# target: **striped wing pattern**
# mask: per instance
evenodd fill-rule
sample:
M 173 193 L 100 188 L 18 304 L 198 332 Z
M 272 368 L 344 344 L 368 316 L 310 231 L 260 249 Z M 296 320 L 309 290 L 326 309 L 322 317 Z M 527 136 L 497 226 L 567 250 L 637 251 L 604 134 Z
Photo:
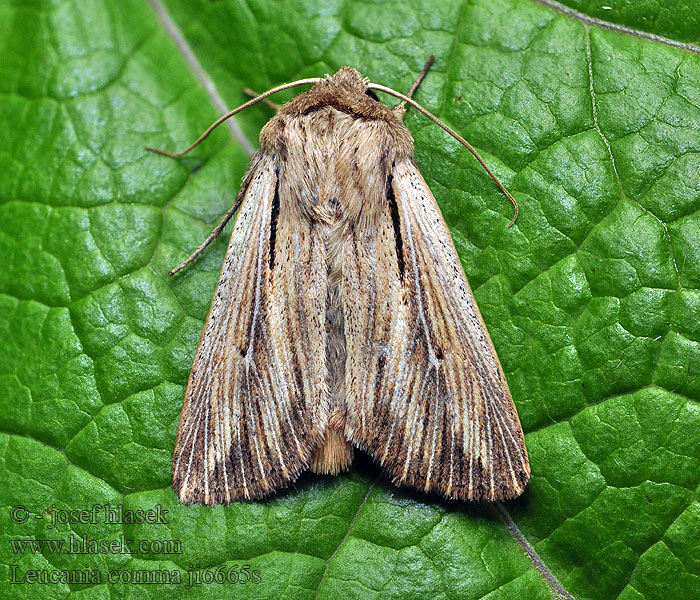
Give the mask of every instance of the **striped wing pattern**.
M 296 479 L 306 469 L 326 427 L 327 413 L 324 358 L 316 349 L 325 347 L 326 271 L 320 237 L 312 235 L 310 222 L 294 225 L 279 212 L 278 177 L 273 157 L 260 151 L 253 159 L 241 192 L 245 194 L 229 245 L 215 295 L 194 360 L 186 392 L 173 456 L 173 484 L 182 502 L 212 504 L 264 496 Z M 285 248 L 285 252 L 275 252 L 274 248 Z
M 343 290 L 345 311 L 347 355 L 346 388 L 348 411 L 347 435 L 354 443 L 368 451 L 392 477 L 393 482 L 457 499 L 494 500 L 516 497 L 524 490 L 530 471 L 521 426 L 500 365 L 437 204 L 412 159 L 395 163 L 387 187 L 387 204 L 376 231 L 359 232 L 346 251 Z

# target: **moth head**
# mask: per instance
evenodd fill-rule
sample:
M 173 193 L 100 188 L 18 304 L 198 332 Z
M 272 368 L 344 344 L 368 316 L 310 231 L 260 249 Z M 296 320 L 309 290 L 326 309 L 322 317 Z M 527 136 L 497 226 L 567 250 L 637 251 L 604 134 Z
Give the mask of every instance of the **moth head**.
M 369 84 L 369 78 L 363 76 L 355 69 L 351 67 L 341 67 L 330 80 L 333 84 L 357 90 L 363 93 L 366 91 Z

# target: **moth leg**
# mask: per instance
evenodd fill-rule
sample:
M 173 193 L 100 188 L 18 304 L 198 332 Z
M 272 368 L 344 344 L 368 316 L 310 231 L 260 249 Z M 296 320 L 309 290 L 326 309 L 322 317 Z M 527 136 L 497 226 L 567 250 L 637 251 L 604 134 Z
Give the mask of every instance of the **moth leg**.
M 273 102 L 265 98 L 265 99 L 260 100 L 265 104 L 275 110 L 275 113 L 278 113 L 282 107 L 282 105 Z M 260 95 L 249 88 L 245 87 L 242 90 L 245 94 L 254 98 L 258 97 Z
M 240 192 L 234 203 L 211 233 L 187 259 L 169 272 L 169 275 L 173 275 L 181 270 L 189 264 L 206 249 L 209 244 L 218 236 L 239 207 L 243 199 L 243 195 Z
M 260 160 L 261 154 L 258 152 L 253 158 L 251 162 L 251 167 L 246 175 L 245 175 L 240 189 L 231 208 L 227 211 L 218 224 L 211 233 L 189 257 L 179 265 L 170 271 L 169 275 L 173 275 L 181 270 L 189 264 L 206 249 L 209 244 L 220 234 L 226 225 L 234 215 L 243 201 L 256 169 L 252 168 L 257 166 Z
M 434 60 L 434 56 L 432 54 L 426 62 L 421 72 L 410 88 L 406 95 L 410 99 L 426 75 Z M 402 121 L 406 112 L 406 101 L 402 101 L 391 109 Z

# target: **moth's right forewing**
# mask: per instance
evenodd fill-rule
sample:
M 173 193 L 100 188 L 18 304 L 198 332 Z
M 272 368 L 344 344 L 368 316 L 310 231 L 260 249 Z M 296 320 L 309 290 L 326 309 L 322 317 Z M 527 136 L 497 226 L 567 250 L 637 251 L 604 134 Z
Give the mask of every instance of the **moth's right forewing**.
M 434 197 L 411 159 L 396 160 L 387 184 L 387 203 L 374 229 L 355 233 L 353 247 L 347 247 L 343 295 L 346 310 L 348 434 L 357 445 L 367 449 L 391 475 L 394 482 L 454 498 L 476 500 L 495 500 L 515 497 L 522 493 L 530 473 L 521 427 L 500 365 Z
M 312 233 L 309 221 L 302 221 L 280 208 L 278 171 L 274 157 L 260 150 L 253 159 L 242 190 L 244 196 L 188 382 L 173 456 L 173 483 L 181 502 L 215 504 L 264 496 L 294 480 L 306 468 L 326 426 L 327 401 L 324 394 L 325 364 L 317 348 L 325 348 L 325 272 L 322 241 Z

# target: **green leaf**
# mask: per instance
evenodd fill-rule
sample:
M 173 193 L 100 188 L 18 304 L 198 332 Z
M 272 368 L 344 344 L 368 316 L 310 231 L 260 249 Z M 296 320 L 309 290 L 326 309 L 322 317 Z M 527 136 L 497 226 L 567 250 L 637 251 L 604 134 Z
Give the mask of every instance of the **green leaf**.
M 700 82 L 698 50 L 653 40 L 645 32 L 668 37 L 670 42 L 698 43 L 697 10 L 683 0 L 570 2 L 571 8 L 633 30 L 627 35 L 528 0 L 368 2 L 145 0 L 15 0 L 0 2 L 0 354 L 0 595 L 4 598 L 444 598 L 547 598 L 559 592 L 580 599 L 700 598 Z M 430 53 L 437 58 L 416 98 L 474 144 L 520 202 L 520 218 L 509 230 L 512 207 L 463 147 L 412 111 L 405 120 L 416 138 L 416 157 L 439 202 L 503 364 L 526 434 L 533 476 L 524 497 L 500 507 L 449 502 L 393 487 L 366 456 L 340 477 L 303 476 L 295 485 L 265 501 L 212 508 L 179 505 L 169 485 L 171 454 L 187 377 L 227 243 L 221 239 L 181 275 L 170 279 L 166 273 L 196 247 L 231 204 L 260 128 L 272 112 L 260 105 L 235 118 L 239 132 L 223 127 L 189 156 L 177 161 L 145 152 L 144 145 L 182 149 L 221 113 L 212 99 L 230 108 L 244 102 L 243 86 L 261 91 L 294 78 L 322 75 L 348 63 L 375 81 L 405 91 Z M 57 552 L 54 546 L 21 549 L 21 541 L 66 542 L 72 537 L 105 544 L 83 554 Z M 116 508 L 160 512 L 160 523 L 104 523 Z M 49 583 L 10 582 L 53 574 Z M 188 585 L 188 572 L 196 571 L 205 582 Z M 206 583 L 218 573 L 231 581 Z M 61 582 L 61 569 L 78 573 Z
M 616 25 L 635 28 L 639 34 L 645 32 L 662 36 L 677 42 L 685 42 L 697 45 L 700 40 L 700 16 L 697 10 L 697 5 L 691 0 L 668 0 L 661 2 L 653 1 L 623 0 L 563 0 L 562 4 L 581 12 L 581 16 L 587 17 L 600 21 L 599 26 L 615 27 Z M 544 0 L 546 5 L 551 0 Z

